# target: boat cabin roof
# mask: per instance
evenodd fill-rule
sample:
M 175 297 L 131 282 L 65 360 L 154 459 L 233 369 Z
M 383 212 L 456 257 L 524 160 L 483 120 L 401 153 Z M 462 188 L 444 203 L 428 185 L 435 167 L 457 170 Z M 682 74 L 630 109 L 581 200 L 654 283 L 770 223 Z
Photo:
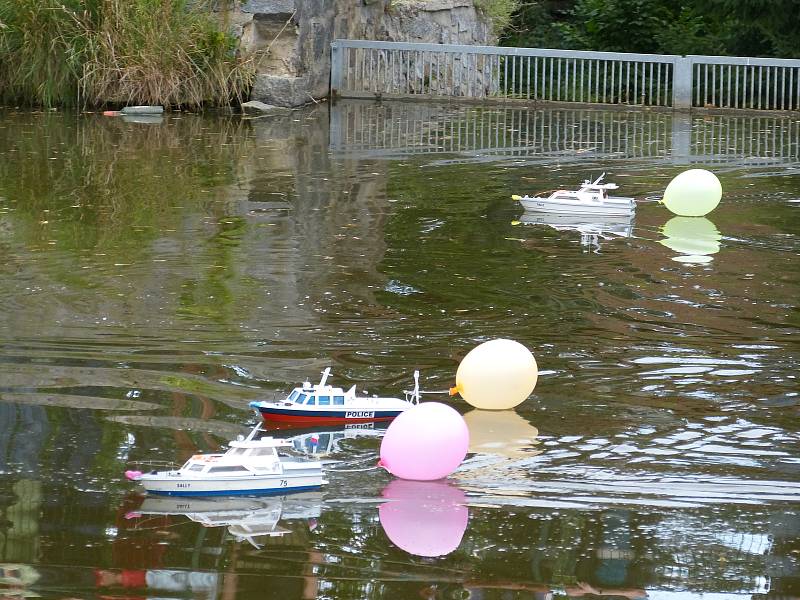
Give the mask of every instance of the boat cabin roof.
M 287 400 L 295 404 L 306 405 L 345 405 L 345 397 L 352 397 L 355 392 L 354 388 L 346 393 L 340 388 L 325 386 L 320 389 L 315 389 L 319 386 L 314 386 L 314 389 L 308 389 L 304 387 L 295 388 L 289 395 Z

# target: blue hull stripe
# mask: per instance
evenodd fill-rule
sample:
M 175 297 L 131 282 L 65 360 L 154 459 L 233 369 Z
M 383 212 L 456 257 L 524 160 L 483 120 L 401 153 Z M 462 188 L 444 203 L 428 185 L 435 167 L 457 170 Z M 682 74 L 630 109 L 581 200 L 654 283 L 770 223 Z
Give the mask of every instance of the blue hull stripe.
M 257 409 L 263 414 L 268 415 L 279 415 L 299 417 L 338 418 L 344 419 L 351 418 L 376 418 L 395 417 L 402 413 L 402 410 L 374 410 L 359 409 L 328 411 L 316 411 L 281 409 L 259 406 L 255 402 L 252 406 Z M 363 413 L 372 413 L 372 417 L 362 417 Z M 350 417 L 346 416 L 350 413 Z
M 222 496 L 245 495 L 253 496 L 258 495 L 285 495 L 294 492 L 312 490 L 321 487 L 321 485 L 314 485 L 312 486 L 288 487 L 265 490 L 261 488 L 246 490 L 238 490 L 232 491 L 228 490 L 210 491 L 185 491 L 147 490 L 148 494 L 164 496 Z

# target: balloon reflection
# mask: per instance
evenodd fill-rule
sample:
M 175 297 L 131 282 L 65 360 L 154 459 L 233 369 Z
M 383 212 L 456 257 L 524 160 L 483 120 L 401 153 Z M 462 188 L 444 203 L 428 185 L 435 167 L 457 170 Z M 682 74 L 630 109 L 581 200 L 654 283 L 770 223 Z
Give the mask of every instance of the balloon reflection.
M 149 519 L 155 516 L 181 515 L 206 527 L 227 527 L 229 533 L 238 541 L 246 541 L 257 549 L 264 545 L 257 540 L 263 537 L 278 537 L 291 532 L 279 526 L 280 520 L 306 519 L 313 520 L 320 516 L 323 495 L 319 492 L 306 492 L 279 497 L 220 497 L 186 498 L 147 496 L 137 509 L 128 513 L 125 518 L 139 520 L 135 528 L 146 528 Z
M 713 261 L 712 255 L 720 251 L 720 241 L 722 237 L 713 222 L 704 217 L 694 217 L 676 216 L 669 220 L 660 231 L 666 237 L 658 242 L 680 254 L 672 259 L 678 262 L 704 264 Z
M 512 458 L 520 458 L 534 454 L 532 448 L 539 431 L 525 419 L 512 410 L 502 411 L 488 411 L 476 409 L 466 413 L 463 417 L 467 424 L 470 434 L 470 443 L 469 452 L 473 453 L 497 455 Z
M 379 518 L 384 531 L 389 539 L 398 547 L 407 552 L 418 556 L 429 557 L 444 556 L 454 551 L 460 544 L 468 523 L 469 513 L 466 504 L 466 497 L 463 491 L 443 481 L 415 481 L 395 479 L 384 488 L 382 495 L 386 501 L 379 508 Z

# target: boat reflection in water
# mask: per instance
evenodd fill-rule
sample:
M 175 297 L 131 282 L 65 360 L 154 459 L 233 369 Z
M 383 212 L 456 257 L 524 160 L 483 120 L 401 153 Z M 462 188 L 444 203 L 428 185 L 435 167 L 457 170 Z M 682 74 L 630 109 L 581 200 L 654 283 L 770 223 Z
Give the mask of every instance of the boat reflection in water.
M 385 433 L 388 423 L 360 423 L 333 429 L 329 426 L 325 428 L 286 429 L 272 431 L 273 435 L 286 439 L 292 442 L 295 451 L 311 456 L 325 456 L 341 450 L 340 445 L 342 441 L 363 437 L 380 437 Z
M 407 552 L 418 556 L 429 557 L 445 556 L 458 548 L 465 532 L 469 518 L 466 496 L 462 490 L 442 480 L 436 481 L 416 481 L 396 479 L 389 483 L 382 492 L 382 496 L 385 501 L 379 508 L 380 522 L 388 538 L 398 547 Z
M 622 216 L 584 215 L 561 213 L 539 213 L 526 211 L 518 218 L 521 223 L 531 225 L 546 225 L 558 231 L 577 231 L 581 237 L 581 245 L 591 251 L 595 252 L 599 251 L 601 240 L 632 237 L 634 214 Z
M 126 514 L 126 519 L 140 519 L 135 528 L 143 528 L 147 526 L 147 516 L 181 515 L 206 527 L 227 527 L 229 533 L 238 541 L 246 541 L 258 549 L 262 546 L 257 540 L 262 537 L 279 537 L 292 531 L 279 526 L 280 520 L 309 520 L 311 528 L 321 513 L 322 499 L 322 492 L 302 492 L 283 496 L 257 497 L 215 497 L 191 498 L 146 496 L 139 508 Z
M 712 255 L 719 252 L 722 236 L 712 221 L 704 217 L 696 217 L 674 216 L 661 229 L 661 233 L 666 237 L 658 242 L 679 254 L 671 259 L 678 262 L 693 264 L 703 264 L 710 263 L 713 259 Z

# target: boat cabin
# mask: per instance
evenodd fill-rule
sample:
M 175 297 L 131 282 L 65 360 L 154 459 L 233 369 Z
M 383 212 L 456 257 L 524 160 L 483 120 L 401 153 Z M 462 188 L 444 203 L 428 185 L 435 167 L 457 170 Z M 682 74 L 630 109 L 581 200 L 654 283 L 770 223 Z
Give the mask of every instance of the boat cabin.
M 601 203 L 608 200 L 608 191 L 618 189 L 619 185 L 612 183 L 600 183 L 606 174 L 604 173 L 594 181 L 588 180 L 584 180 L 578 191 L 560 189 L 551 193 L 547 200 L 554 201 L 560 200 L 569 201 L 581 200 L 579 201 Z M 545 195 L 547 192 L 537 194 L 537 198 Z
M 326 390 L 309 389 L 305 388 L 295 388 L 288 397 L 287 401 L 294 404 L 310 406 L 344 406 L 345 402 L 345 393 L 339 388 L 330 388 Z
M 282 473 L 283 469 L 277 448 L 285 447 L 290 449 L 292 445 L 289 441 L 266 437 L 255 439 L 251 436 L 260 429 L 257 427 L 248 438 L 231 441 L 229 450 L 223 454 L 197 454 L 189 458 L 179 471 L 184 475 L 201 476 L 237 476 L 252 474 L 277 474 Z

